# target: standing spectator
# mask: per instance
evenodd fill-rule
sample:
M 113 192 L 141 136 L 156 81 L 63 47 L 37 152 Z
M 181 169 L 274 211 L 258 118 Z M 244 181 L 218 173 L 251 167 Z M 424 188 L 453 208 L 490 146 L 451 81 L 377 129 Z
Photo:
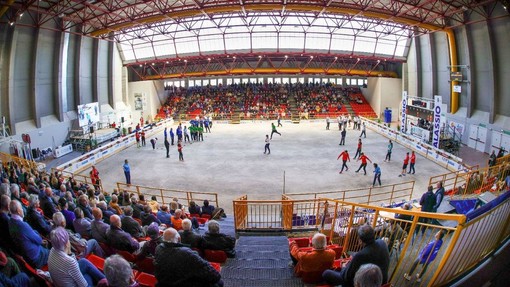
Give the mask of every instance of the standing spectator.
M 323 272 L 323 277 L 326 282 L 331 285 L 341 285 L 344 287 L 350 287 L 354 286 L 354 278 L 356 273 L 362 265 L 369 263 L 375 264 L 381 269 L 383 276 L 383 285 L 388 281 L 389 255 L 387 244 L 381 239 L 376 240 L 374 229 L 369 224 L 364 224 L 358 228 L 358 235 L 364 247 L 352 257 L 352 259 L 340 272 L 332 270 L 327 270 Z
M 411 173 L 412 170 L 412 174 L 415 174 L 415 168 L 416 156 L 414 151 L 412 151 L 410 159 L 410 168 L 408 173 Z
M 348 160 L 350 163 L 350 158 L 347 150 L 344 150 L 337 158 L 337 160 L 341 158 L 339 157 L 342 157 L 342 162 L 343 162 L 341 170 L 339 173 L 340 175 L 343 171 L 345 166 L 347 172 L 349 168 L 346 163 Z
M 126 158 L 123 167 L 123 169 L 126 180 L 126 184 L 130 185 L 131 184 L 130 167 L 127 159 Z
M 167 139 L 166 137 L 164 140 L 164 144 L 166 151 L 166 158 L 169 158 L 170 144 Z
M 57 286 L 94 286 L 105 277 L 94 265 L 84 258 L 77 260 L 69 255 L 71 252 L 71 246 L 68 233 L 63 227 L 58 227 L 51 232 L 50 239 L 52 244 L 52 248 L 49 254 L 48 265 L 48 270 L 51 276 L 53 283 Z
M 365 264 L 360 267 L 356 273 L 354 279 L 354 287 L 381 287 L 383 279 L 382 273 L 380 269 L 377 265 L 368 263 L 370 264 Z
M 173 131 L 173 128 L 170 128 L 169 135 L 170 133 L 171 145 L 174 145 L 174 139 L 175 135 Z
M 490 168 L 491 167 L 497 164 L 495 163 L 497 162 L 496 159 L 497 159 L 496 157 L 495 150 L 493 150 L 489 158 L 488 164 Z
M 361 164 L 356 172 L 357 174 L 362 167 L 364 171 L 364 175 L 366 175 L 366 171 L 367 161 L 370 161 L 372 163 L 370 159 L 362 152 L 360 156 L 357 161 L 361 160 Z
M 423 194 L 420 200 L 421 210 L 423 212 L 433 212 L 433 209 L 436 203 L 436 198 L 433 192 L 433 188 L 432 186 L 428 186 L 428 188 L 427 192 Z M 425 233 L 426 227 L 421 224 L 419 224 L 416 228 L 416 230 L 415 234 L 418 234 L 420 230 L 422 235 Z M 425 217 L 420 217 L 418 221 L 424 224 L 428 223 L 429 219 Z
M 158 282 L 158 286 L 178 287 L 179 286 L 202 286 L 219 287 L 223 286 L 219 272 L 214 269 L 211 264 L 203 259 L 194 251 L 180 243 L 180 237 L 177 231 L 173 228 L 169 228 L 164 231 L 162 244 L 157 247 L 155 259 L 155 276 Z
M 266 151 L 269 156 L 270 152 L 270 140 L 268 135 L 266 135 L 265 144 L 265 149 L 264 154 L 266 154 Z
M 177 147 L 178 149 L 179 157 L 179 161 L 184 161 L 183 154 L 182 149 L 183 151 L 183 147 L 181 142 L 179 139 Z
M 407 152 L 406 155 L 405 160 L 404 158 L 401 174 L 399 174 L 399 177 L 405 176 L 406 174 L 407 168 L 409 161 L 409 152 Z
M 137 145 L 137 148 L 140 148 L 141 147 L 140 142 L 140 134 L 138 130 L 138 128 L 135 133 L 135 137 Z
M 341 132 L 341 140 L 339 144 L 340 145 L 345 145 L 346 131 L 345 127 Z
M 99 184 L 98 181 L 100 180 L 99 175 L 99 173 L 96 167 L 93 164 L 92 169 L 90 172 L 90 175 L 91 181 L 94 186 Z
M 373 164 L 374 168 L 374 178 L 372 187 L 376 187 L 375 186 L 377 180 L 379 184 L 381 187 L 381 179 L 380 181 L 381 173 L 381 168 L 377 165 L 379 164 L 375 163 Z
M 391 140 L 389 140 L 389 143 L 387 147 L 387 152 L 384 162 L 388 161 L 389 162 L 391 161 L 391 157 L 393 146 L 393 144 Z
M 142 128 L 141 133 L 141 143 L 143 147 L 147 145 L 146 144 L 145 132 Z
M 445 190 L 443 186 L 443 182 L 441 181 L 439 181 L 436 186 L 437 189 L 434 194 L 436 201 L 436 202 L 432 210 L 433 212 L 437 212 L 438 209 L 441 204 L 444 197 Z
M 422 264 L 423 268 L 421 272 L 416 274 L 416 281 L 421 283 L 421 278 L 426 271 L 428 266 L 436 257 L 443 243 L 444 232 L 441 230 L 435 234 L 435 239 L 427 244 L 420 252 L 418 257 L 413 264 L 409 272 L 404 274 L 404 278 L 409 281 L 418 264 Z
M 279 113 L 278 112 L 277 121 L 277 125 L 278 127 L 282 126 L 281 121 L 281 117 Z
M 362 142 L 361 138 L 359 138 L 357 146 L 357 150 L 355 155 L 354 158 L 355 159 L 362 154 Z
M 272 137 L 274 133 L 276 133 L 280 135 L 281 137 L 281 133 L 278 132 L 275 125 L 273 124 L 275 123 L 271 123 L 272 127 L 272 130 L 270 138 L 272 141 Z
M 366 137 L 366 126 L 364 122 L 363 121 L 361 129 L 361 133 L 359 137 L 361 138 L 363 135 L 365 139 Z M 358 129 L 359 131 L 359 128 Z

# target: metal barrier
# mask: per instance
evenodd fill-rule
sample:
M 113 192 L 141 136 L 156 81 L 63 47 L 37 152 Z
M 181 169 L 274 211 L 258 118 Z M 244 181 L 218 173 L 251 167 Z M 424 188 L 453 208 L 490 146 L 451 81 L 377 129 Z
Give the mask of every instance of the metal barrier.
M 396 202 L 407 201 L 412 199 L 415 181 L 409 181 L 390 185 L 386 185 L 378 187 L 371 187 L 352 189 L 337 191 L 310 192 L 308 193 L 286 193 L 285 195 L 292 197 L 294 199 L 315 199 L 327 197 L 328 198 L 338 199 L 344 201 L 375 205 L 391 205 Z
M 431 177 L 429 180 L 429 184 L 435 186 L 439 181 L 443 181 L 443 186 L 445 189 L 447 195 L 454 196 L 467 197 L 489 191 L 498 193 L 503 189 L 506 176 L 510 175 L 510 163 L 504 163 L 499 165 L 477 169 L 474 169 L 468 172 L 459 171 Z
M 504 156 L 496 159 L 496 164 L 494 165 L 499 165 L 505 163 L 509 163 L 510 161 L 510 154 L 508 154 Z
M 130 193 L 136 193 L 139 197 L 142 193 L 147 201 L 153 196 L 155 196 L 158 202 L 162 204 L 169 204 L 175 197 L 179 200 L 186 201 L 188 207 L 190 201 L 195 201 L 198 205 L 205 200 L 208 200 L 210 204 L 216 207 L 219 207 L 218 197 L 218 193 L 206 192 L 185 191 L 181 190 L 169 189 L 136 185 L 130 185 L 123 183 L 117 182 L 117 187 L 119 191 L 127 190 Z
M 346 257 L 362 248 L 359 242 L 357 231 L 362 224 L 370 224 L 375 230 L 376 238 L 384 240 L 387 244 L 390 255 L 389 276 L 391 284 L 395 286 L 403 286 L 409 284 L 403 274 L 408 274 L 412 276 L 411 280 L 416 280 L 415 274 L 420 274 L 421 283 L 412 281 L 419 286 L 442 286 L 454 280 L 473 267 L 510 237 L 510 197 L 503 201 L 491 210 L 471 221 L 466 222 L 466 215 L 429 213 L 419 211 L 415 206 L 412 211 L 399 208 L 388 208 L 324 198 L 305 200 L 293 200 L 284 194 L 282 200 L 250 201 L 246 195 L 234 200 L 234 214 L 236 230 L 277 230 L 290 231 L 304 229 L 306 221 L 308 228 L 312 227 L 329 236 L 332 242 L 341 245 Z M 440 248 L 435 258 L 424 259 L 429 264 L 421 264 L 418 259 L 422 250 L 427 247 Z M 442 237 L 442 245 L 439 247 L 436 237 Z M 449 222 L 448 227 L 437 223 L 438 221 Z
M 71 178 L 78 183 L 92 185 L 92 180 L 90 176 L 80 175 L 82 174 L 77 174 L 60 169 L 56 168 L 52 168 L 51 172 L 54 174 L 57 172 L 60 176 L 67 180 Z M 100 180 L 98 185 L 100 190 L 100 191 L 104 191 L 102 184 L 102 180 Z

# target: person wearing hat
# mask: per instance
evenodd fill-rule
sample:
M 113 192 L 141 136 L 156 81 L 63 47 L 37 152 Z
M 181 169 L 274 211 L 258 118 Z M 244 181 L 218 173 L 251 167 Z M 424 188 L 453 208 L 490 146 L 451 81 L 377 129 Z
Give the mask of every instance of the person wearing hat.
M 137 257 L 137 260 L 142 260 L 147 257 L 154 257 L 156 251 L 156 247 L 161 243 L 160 236 L 160 231 L 159 226 L 156 222 L 152 222 L 147 228 L 147 234 L 150 238 L 150 240 L 146 241 Z

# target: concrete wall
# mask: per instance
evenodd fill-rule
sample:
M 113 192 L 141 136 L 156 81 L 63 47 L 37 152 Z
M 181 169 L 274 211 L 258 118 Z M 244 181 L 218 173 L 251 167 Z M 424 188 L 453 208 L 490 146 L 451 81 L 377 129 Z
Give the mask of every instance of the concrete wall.
M 117 50 L 110 42 L 84 37 L 76 33 L 79 28 L 74 28 L 67 33 L 63 33 L 52 30 L 58 27 L 50 20 L 40 28 L 30 27 L 30 18 L 27 14 L 16 23 L 28 25 L 8 25 L 4 18 L 0 19 L 0 116 L 5 116 L 13 140 L 21 140 L 21 134 L 26 133 L 31 135 L 33 148 L 44 148 L 62 144 L 73 126 L 76 118 L 76 105 L 99 101 L 102 107 L 114 107 L 115 101 L 122 101 L 124 89 L 116 83 L 122 83 L 122 64 Z M 8 144 L 2 144 L 0 150 L 8 150 Z
M 386 107 L 392 110 L 392 121 L 398 121 L 398 111 L 400 104 L 402 96 L 402 79 L 386 78 L 379 77 L 377 78 L 368 78 L 367 84 L 367 88 L 362 89 L 363 94 L 374 110 L 377 115 L 383 120 L 383 114 Z
M 160 98 L 163 98 L 164 92 L 164 87 L 162 81 L 142 81 L 138 82 L 130 82 L 128 85 L 128 103 L 131 107 L 132 114 L 134 119 L 139 119 L 143 116 L 144 120 L 153 119 L 162 103 L 160 102 Z M 143 106 L 143 110 L 135 110 L 135 94 L 142 95 Z

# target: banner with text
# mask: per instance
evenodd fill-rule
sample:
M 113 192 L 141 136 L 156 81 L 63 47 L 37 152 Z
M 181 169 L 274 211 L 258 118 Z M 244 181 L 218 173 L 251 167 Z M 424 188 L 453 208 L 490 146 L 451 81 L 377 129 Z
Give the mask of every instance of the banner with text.
M 407 91 L 403 91 L 402 95 L 402 99 L 401 110 L 402 110 L 401 115 L 401 124 L 400 122 L 401 131 L 402 133 L 406 133 L 406 120 L 407 106 L 408 98 Z
M 435 148 L 439 148 L 440 136 L 440 131 L 442 124 L 441 125 L 442 104 L 442 96 L 436 96 L 438 95 L 434 96 L 434 105 L 433 116 L 434 114 L 433 123 L 433 137 L 432 144 Z

